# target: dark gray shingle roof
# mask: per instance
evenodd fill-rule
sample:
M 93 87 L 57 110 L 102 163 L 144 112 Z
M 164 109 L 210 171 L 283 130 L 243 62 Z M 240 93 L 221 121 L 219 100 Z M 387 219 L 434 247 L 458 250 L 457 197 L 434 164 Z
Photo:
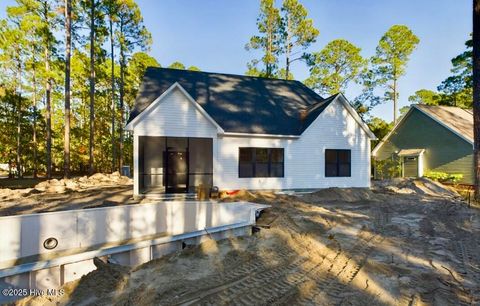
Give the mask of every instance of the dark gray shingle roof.
M 131 113 L 128 122 L 135 118 L 157 98 L 177 81 L 192 97 L 226 132 L 289 135 L 300 135 L 327 106 L 337 95 L 324 99 L 300 82 L 247 76 L 149 67 L 146 71 L 143 81 L 136 99 L 134 108 Z

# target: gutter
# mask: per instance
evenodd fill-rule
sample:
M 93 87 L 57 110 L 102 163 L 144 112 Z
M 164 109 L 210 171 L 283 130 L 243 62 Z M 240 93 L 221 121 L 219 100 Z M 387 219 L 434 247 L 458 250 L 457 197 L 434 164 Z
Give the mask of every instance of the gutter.
M 274 138 L 293 139 L 299 139 L 301 135 L 292 135 L 272 134 L 265 134 L 241 133 L 229 132 L 225 132 L 223 133 L 218 133 L 217 135 L 221 137 L 222 136 L 233 137 L 237 137 L 258 138 Z

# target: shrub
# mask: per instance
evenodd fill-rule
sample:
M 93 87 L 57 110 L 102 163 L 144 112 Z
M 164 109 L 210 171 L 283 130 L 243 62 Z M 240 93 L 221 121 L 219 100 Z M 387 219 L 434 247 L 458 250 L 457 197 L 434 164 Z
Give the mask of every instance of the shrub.
M 395 159 L 375 160 L 374 158 L 373 163 L 375 170 L 375 178 L 380 179 L 393 178 L 402 176 L 401 175 L 401 164 L 399 160 Z
M 455 184 L 462 180 L 463 176 L 462 174 L 450 174 L 443 172 L 430 171 L 426 173 L 425 172 L 424 176 L 433 180 L 441 182 L 449 182 Z

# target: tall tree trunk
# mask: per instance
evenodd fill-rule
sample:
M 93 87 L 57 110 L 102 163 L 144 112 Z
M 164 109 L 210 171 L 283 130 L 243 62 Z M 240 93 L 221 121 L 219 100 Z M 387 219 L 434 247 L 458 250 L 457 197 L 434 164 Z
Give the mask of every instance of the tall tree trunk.
M 110 39 L 111 51 L 111 116 L 112 114 L 111 121 L 111 135 L 112 157 L 112 172 L 114 172 L 116 168 L 116 156 L 115 135 L 115 85 L 114 66 L 115 62 L 114 61 L 115 57 L 114 56 L 114 47 L 113 28 L 113 24 L 112 15 L 110 15 L 109 22 Z
M 50 75 L 50 42 L 47 37 L 45 40 L 44 52 L 45 60 L 45 71 L 46 77 L 45 92 L 46 130 L 46 171 L 48 179 L 52 178 L 52 157 L 51 153 L 52 143 L 51 120 L 51 91 L 52 85 Z M 48 13 L 48 6 L 46 1 L 43 2 L 44 8 L 44 12 L 43 12 L 46 24 L 49 24 Z
M 393 81 L 393 121 L 395 125 L 397 122 L 398 105 L 397 104 L 397 81 L 395 78 Z
M 268 78 L 272 77 L 272 66 L 270 62 L 271 60 L 271 56 L 273 55 L 272 48 L 273 50 L 272 43 L 272 39 L 273 41 L 272 34 L 273 33 L 269 33 L 268 36 L 267 56 L 266 75 Z
M 290 20 L 287 16 L 287 28 L 286 47 L 285 53 L 286 57 L 286 69 L 285 79 L 287 80 L 289 79 L 290 63 L 290 58 L 291 48 L 290 44 L 291 38 L 289 32 L 290 34 Z
M 121 171 L 123 164 L 123 151 L 124 137 L 123 133 L 124 115 L 124 84 L 125 62 L 125 53 L 122 46 L 121 45 L 120 52 L 120 112 L 119 133 L 120 133 L 119 138 L 119 170 Z
M 48 179 L 52 178 L 52 156 L 51 152 L 52 144 L 51 119 L 51 79 L 49 75 L 50 71 L 49 44 L 45 48 L 45 69 L 47 77 L 46 84 L 46 100 L 45 104 L 46 112 L 46 170 Z
M 22 104 L 21 89 L 22 85 L 21 74 L 21 69 L 22 69 L 20 60 L 19 59 L 17 69 L 18 67 L 18 92 L 17 97 L 18 101 L 17 108 L 17 146 L 16 155 L 17 171 L 17 175 L 19 178 L 23 178 L 22 163 L 21 156 L 22 152 L 21 141 L 21 130 L 22 108 Z
M 70 68 L 71 46 L 71 5 L 71 0 L 65 0 L 65 27 L 66 39 L 65 62 L 65 119 L 64 152 L 64 177 L 69 177 L 70 173 L 70 107 Z
M 95 48 L 94 50 L 95 36 L 95 0 L 91 0 L 90 25 L 90 124 L 89 147 L 89 173 L 92 174 L 94 173 L 94 123 L 95 115 L 94 111 L 95 101 Z
M 473 105 L 474 127 L 474 158 L 475 180 L 475 198 L 480 201 L 480 0 L 474 0 L 473 3 Z
M 37 125 L 37 94 L 36 73 L 36 65 L 34 62 L 33 69 L 33 122 L 32 132 L 33 144 L 33 177 L 37 179 L 38 173 L 38 168 L 37 147 L 37 137 L 36 133 Z

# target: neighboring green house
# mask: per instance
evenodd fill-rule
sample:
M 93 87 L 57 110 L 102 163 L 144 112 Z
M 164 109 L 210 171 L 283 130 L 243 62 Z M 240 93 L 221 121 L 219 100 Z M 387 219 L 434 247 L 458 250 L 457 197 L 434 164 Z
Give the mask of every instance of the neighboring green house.
M 374 149 L 372 153 L 373 158 L 378 161 L 392 160 L 399 167 L 399 171 L 403 177 L 422 177 L 427 171 L 442 172 L 450 174 L 463 174 L 462 184 L 473 184 L 474 179 L 473 170 L 473 116 L 472 111 L 456 107 L 440 106 L 431 106 L 418 104 L 412 106 L 391 131 Z M 376 178 L 378 177 L 379 169 L 375 169 Z

